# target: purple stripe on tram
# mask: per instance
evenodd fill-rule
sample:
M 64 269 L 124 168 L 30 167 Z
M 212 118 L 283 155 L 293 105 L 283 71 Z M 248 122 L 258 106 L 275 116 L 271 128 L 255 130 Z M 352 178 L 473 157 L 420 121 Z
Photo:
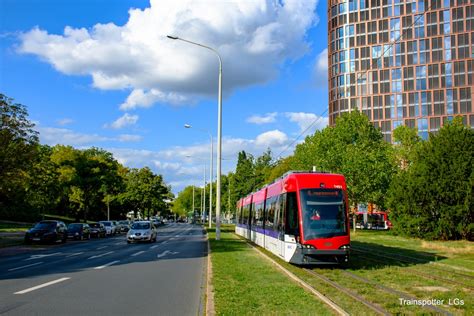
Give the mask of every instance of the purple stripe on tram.
M 268 236 L 278 239 L 279 235 L 279 233 L 280 232 L 269 229 L 264 229 L 260 227 L 252 227 L 252 231 L 256 231 L 257 232 L 265 235 Z

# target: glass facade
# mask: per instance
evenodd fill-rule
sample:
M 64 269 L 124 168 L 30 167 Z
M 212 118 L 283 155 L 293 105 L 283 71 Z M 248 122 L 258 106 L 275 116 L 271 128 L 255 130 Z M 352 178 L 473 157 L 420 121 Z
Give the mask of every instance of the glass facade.
M 441 126 L 455 116 L 462 115 L 464 123 L 474 128 L 474 114 L 472 105 L 474 97 L 474 0 L 329 0 L 328 14 L 329 104 L 330 125 L 333 125 L 338 116 L 353 109 L 358 109 L 370 118 L 375 126 L 381 129 L 385 139 L 392 142 L 392 130 L 401 124 L 417 128 L 420 136 L 427 138 L 429 133 L 438 131 Z

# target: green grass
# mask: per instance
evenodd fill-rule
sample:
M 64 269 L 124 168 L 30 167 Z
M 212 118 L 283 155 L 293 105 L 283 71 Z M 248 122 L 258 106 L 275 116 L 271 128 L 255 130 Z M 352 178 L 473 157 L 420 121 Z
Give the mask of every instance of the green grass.
M 444 300 L 444 305 L 438 307 L 455 315 L 474 314 L 474 298 L 473 291 L 462 286 L 422 277 L 420 273 L 464 283 L 468 286 L 474 286 L 474 281 L 468 277 L 464 278 L 456 273 L 474 276 L 474 258 L 473 243 L 465 241 L 457 241 L 429 242 L 418 239 L 395 236 L 389 232 L 377 231 L 359 231 L 351 236 L 353 246 L 370 250 L 372 254 L 353 252 L 349 264 L 343 267 L 329 268 L 317 268 L 317 272 L 363 297 L 367 300 L 380 306 L 392 314 L 428 314 L 434 311 L 418 306 L 400 305 L 398 295 L 385 292 L 371 285 L 346 276 L 344 269 L 369 280 L 420 299 L 437 299 Z M 210 236 L 214 269 L 214 283 L 216 294 L 216 311 L 220 314 L 230 315 L 235 314 L 287 314 L 296 313 L 294 309 L 295 303 L 274 305 L 277 302 L 289 300 L 287 292 L 278 293 L 278 289 L 296 285 L 288 280 L 284 281 L 274 280 L 280 272 L 267 263 L 241 239 L 234 234 L 234 226 L 222 226 L 222 241 L 214 242 L 212 230 Z M 286 268 L 325 295 L 345 310 L 357 315 L 370 315 L 371 311 L 365 306 L 307 273 L 299 267 L 287 263 L 260 248 L 264 252 Z M 381 258 L 375 256 L 375 252 L 382 252 L 389 256 L 400 255 L 416 258 L 411 262 L 401 262 L 397 259 Z M 301 308 L 297 314 L 320 314 L 297 303 Z M 464 301 L 464 305 L 448 305 L 449 300 L 459 299 Z M 264 276 L 268 271 L 272 271 L 270 276 Z M 295 302 L 301 301 L 298 295 Z
M 255 251 L 248 246 L 246 242 L 233 234 L 234 226 L 224 224 L 221 228 L 221 240 L 216 241 L 214 229 L 208 229 L 211 247 L 211 257 L 213 269 L 213 277 L 214 297 L 216 314 L 223 315 L 332 315 L 333 311 L 323 303 L 288 278 Z

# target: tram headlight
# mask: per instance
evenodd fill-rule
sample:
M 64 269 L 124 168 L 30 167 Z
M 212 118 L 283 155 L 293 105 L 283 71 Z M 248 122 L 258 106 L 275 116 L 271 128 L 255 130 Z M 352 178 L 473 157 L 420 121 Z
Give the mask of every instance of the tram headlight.
M 349 250 L 350 249 L 350 245 L 344 245 L 339 248 L 340 249 L 345 250 Z

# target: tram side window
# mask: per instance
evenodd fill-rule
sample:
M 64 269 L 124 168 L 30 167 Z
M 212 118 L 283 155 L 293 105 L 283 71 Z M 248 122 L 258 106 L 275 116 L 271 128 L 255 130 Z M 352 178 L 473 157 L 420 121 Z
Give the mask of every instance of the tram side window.
M 263 228 L 264 214 L 264 202 L 260 202 L 262 203 L 254 204 L 254 208 L 252 224 L 254 226 Z
M 280 195 L 278 199 L 278 207 L 276 212 L 275 213 L 275 227 L 279 232 L 284 233 L 285 222 L 286 206 L 287 195 L 285 194 Z
M 298 222 L 298 210 L 296 192 L 288 192 L 287 195 L 286 221 L 286 234 L 294 235 L 297 236 L 299 235 Z
M 242 224 L 247 225 L 249 224 L 249 215 L 250 205 L 246 205 L 243 207 L 242 214 Z
M 270 197 L 266 199 L 265 219 L 265 228 L 268 229 L 274 229 L 274 220 L 276 205 L 276 201 L 277 197 Z

